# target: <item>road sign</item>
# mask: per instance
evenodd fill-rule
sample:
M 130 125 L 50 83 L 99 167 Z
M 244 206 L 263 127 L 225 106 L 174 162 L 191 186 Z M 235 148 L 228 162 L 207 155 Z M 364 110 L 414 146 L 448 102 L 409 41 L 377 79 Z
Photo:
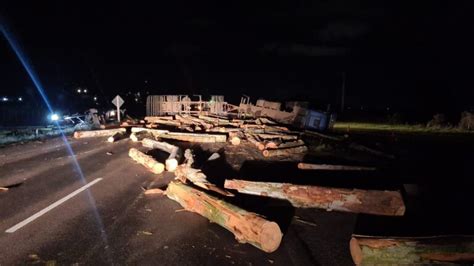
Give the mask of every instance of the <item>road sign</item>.
M 117 119 L 119 123 L 120 121 L 120 107 L 123 105 L 124 101 L 118 94 L 112 101 L 112 102 L 117 108 Z

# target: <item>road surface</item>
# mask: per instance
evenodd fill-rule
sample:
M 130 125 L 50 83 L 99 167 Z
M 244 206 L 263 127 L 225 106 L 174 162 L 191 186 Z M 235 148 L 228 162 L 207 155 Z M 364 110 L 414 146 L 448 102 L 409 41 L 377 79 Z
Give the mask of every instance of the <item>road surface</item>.
M 267 202 L 269 208 L 274 208 L 280 218 L 279 223 L 284 234 L 282 244 L 276 252 L 268 254 L 248 244 L 239 244 L 230 232 L 196 214 L 184 211 L 180 205 L 164 196 L 145 196 L 141 187 L 161 187 L 174 177 L 170 174 L 154 175 L 128 158 L 128 148 L 141 146 L 127 139 L 114 143 L 107 143 L 104 138 L 67 139 L 77 160 L 79 168 L 74 164 L 74 160 L 61 137 L 46 140 L 12 145 L 0 148 L 0 186 L 16 184 L 6 192 L 0 192 L 0 265 L 55 262 L 59 264 L 139 264 L 186 265 L 352 265 L 348 245 L 355 221 L 354 214 L 309 210 L 299 210 L 285 209 Z

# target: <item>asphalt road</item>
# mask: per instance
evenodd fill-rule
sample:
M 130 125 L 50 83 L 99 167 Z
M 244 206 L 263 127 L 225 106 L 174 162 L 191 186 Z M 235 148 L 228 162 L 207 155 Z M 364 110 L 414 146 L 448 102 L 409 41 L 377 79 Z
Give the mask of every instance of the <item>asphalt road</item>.
M 54 138 L 40 142 L 36 141 L 0 148 L 0 186 L 18 184 L 5 192 L 0 192 L 0 265 L 55 262 L 59 264 L 144 264 L 179 265 L 352 265 L 348 244 L 356 219 L 354 214 L 309 210 L 290 210 L 286 213 L 272 203 L 267 202 L 263 205 L 275 209 L 280 216 L 279 223 L 284 234 L 282 243 L 278 250 L 270 254 L 263 252 L 248 244 L 239 244 L 230 232 L 196 214 L 184 211 L 180 205 L 164 196 L 145 196 L 141 187 L 159 187 L 165 185 L 173 176 L 169 174 L 153 175 L 128 157 L 128 148 L 140 146 L 127 139 L 114 143 L 108 143 L 102 138 L 80 139 L 68 139 L 79 165 L 80 169 L 75 166 L 73 159 L 61 138 Z M 55 207 L 51 208 L 59 199 L 65 201 Z M 311 225 L 300 220 L 308 221 L 316 225 Z M 89 188 L 82 188 L 89 183 Z M 73 196 L 67 196 L 76 191 Z

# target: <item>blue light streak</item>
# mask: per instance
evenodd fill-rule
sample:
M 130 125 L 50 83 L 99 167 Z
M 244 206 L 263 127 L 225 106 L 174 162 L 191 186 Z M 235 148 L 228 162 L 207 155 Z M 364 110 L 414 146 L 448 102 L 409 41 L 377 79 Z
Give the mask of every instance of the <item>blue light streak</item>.
M 52 114 L 55 112 L 42 85 L 34 70 L 23 53 L 19 45 L 6 26 L 4 22 L 0 20 L 0 31 L 21 63 L 21 64 L 27 73 L 48 109 L 48 111 Z M 54 123 L 60 131 L 62 140 L 65 144 L 66 148 L 68 152 L 71 156 L 73 165 L 75 172 L 80 176 L 80 181 L 83 185 L 87 184 L 85 177 L 74 152 L 64 132 L 60 126 L 58 121 L 53 121 Z M 89 189 L 87 189 L 86 192 L 93 211 L 97 221 L 102 239 L 106 248 L 106 252 L 110 260 L 112 258 L 108 249 L 108 243 L 107 236 L 105 232 L 102 220 L 99 214 L 96 206 L 95 201 Z

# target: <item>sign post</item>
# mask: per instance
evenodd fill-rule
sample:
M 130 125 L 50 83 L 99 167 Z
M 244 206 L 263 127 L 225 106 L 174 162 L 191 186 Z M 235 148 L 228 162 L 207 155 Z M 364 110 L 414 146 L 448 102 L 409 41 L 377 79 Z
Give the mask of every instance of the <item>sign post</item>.
M 120 124 L 121 119 L 120 116 L 120 107 L 123 105 L 124 101 L 118 94 L 112 101 L 112 102 L 117 108 L 117 119 Z

